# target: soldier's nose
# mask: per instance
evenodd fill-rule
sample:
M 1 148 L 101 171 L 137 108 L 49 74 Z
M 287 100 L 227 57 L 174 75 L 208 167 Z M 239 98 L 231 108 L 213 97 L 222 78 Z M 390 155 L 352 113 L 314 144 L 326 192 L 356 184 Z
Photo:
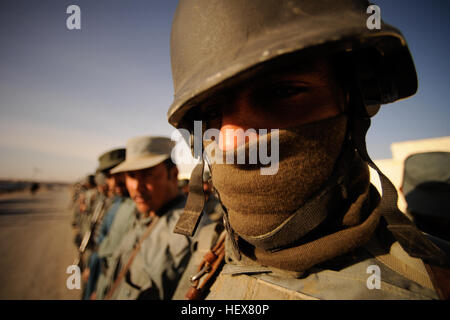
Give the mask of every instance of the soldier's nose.
M 246 143 L 246 139 L 250 139 L 257 138 L 256 130 L 254 129 L 260 120 L 258 113 L 254 106 L 250 103 L 244 93 L 236 93 L 236 96 L 229 99 L 229 107 L 223 110 L 222 117 L 219 140 L 219 148 L 224 151 L 234 149 Z
M 244 126 L 232 124 L 226 124 L 221 126 L 219 138 L 219 148 L 224 151 L 232 150 L 244 144 L 248 140 L 255 139 L 257 138 L 257 134 L 255 130 L 244 127 Z

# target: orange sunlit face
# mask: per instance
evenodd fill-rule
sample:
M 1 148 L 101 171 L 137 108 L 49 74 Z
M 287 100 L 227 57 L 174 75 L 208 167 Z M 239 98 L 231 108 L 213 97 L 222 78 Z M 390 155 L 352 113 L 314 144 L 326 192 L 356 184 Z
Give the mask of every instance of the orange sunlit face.
M 265 76 L 254 77 L 226 94 L 225 99 L 221 95 L 221 101 L 207 101 L 202 107 L 209 116 L 208 121 L 209 127 L 220 129 L 219 147 L 224 151 L 236 147 L 237 141 L 231 130 L 264 129 L 280 129 L 314 122 L 337 116 L 341 111 L 341 101 L 330 63 L 324 59 L 320 59 L 312 63 L 299 68 L 295 67 L 271 73 Z
M 169 199 L 172 194 L 171 191 L 175 182 L 175 188 L 177 182 L 176 178 L 177 172 L 172 171 L 169 173 L 165 164 L 161 163 L 153 167 L 141 170 L 126 172 L 125 177 L 126 186 L 131 198 L 135 203 L 140 213 L 145 214 L 160 209 Z

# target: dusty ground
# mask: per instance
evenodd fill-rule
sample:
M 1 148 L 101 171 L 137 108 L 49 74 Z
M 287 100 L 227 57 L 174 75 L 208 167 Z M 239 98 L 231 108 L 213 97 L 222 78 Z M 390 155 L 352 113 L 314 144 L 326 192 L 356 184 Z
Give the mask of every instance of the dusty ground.
M 39 190 L 34 196 L 27 192 L 18 192 L 0 196 L 0 299 L 79 299 L 80 290 L 69 290 L 66 286 L 66 281 L 69 276 L 66 272 L 67 267 L 72 264 L 76 255 L 76 249 L 73 243 L 73 235 L 70 223 L 72 214 L 69 209 L 70 197 L 69 189 L 62 188 L 57 190 Z

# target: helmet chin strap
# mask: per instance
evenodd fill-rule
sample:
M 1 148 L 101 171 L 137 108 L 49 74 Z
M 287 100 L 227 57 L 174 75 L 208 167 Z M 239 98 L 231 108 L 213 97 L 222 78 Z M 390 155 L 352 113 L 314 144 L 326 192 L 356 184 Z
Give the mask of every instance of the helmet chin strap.
M 366 145 L 366 134 L 371 123 L 370 116 L 364 111 L 365 107 L 361 107 L 357 112 L 353 112 L 350 117 L 351 129 L 351 138 L 355 147 L 359 153 L 363 161 L 367 162 L 369 166 L 376 170 L 380 178 L 382 189 L 382 196 L 379 208 L 382 216 L 386 221 L 388 230 L 389 230 L 407 253 L 411 256 L 422 259 L 428 263 L 440 265 L 444 265 L 448 263 L 448 258 L 444 252 L 431 241 L 423 235 L 423 234 L 398 208 L 397 203 L 398 197 L 397 190 L 389 179 L 385 176 L 368 155 Z
M 194 235 L 200 221 L 206 201 L 206 200 L 203 188 L 203 182 L 204 162 L 203 153 L 204 147 L 202 139 L 196 139 L 193 133 L 190 134 L 190 141 L 191 151 L 194 157 L 200 156 L 201 162 L 195 166 L 191 174 L 189 185 L 189 192 L 183 214 L 180 217 L 173 231 L 173 232 L 191 237 Z M 200 147 L 201 153 L 200 155 L 195 154 L 193 150 L 198 150 L 194 147 Z M 201 137 L 203 137 L 204 128 L 201 128 L 202 133 Z
M 191 174 L 189 185 L 189 192 L 186 204 L 183 213 L 180 217 L 173 231 L 175 233 L 176 233 L 192 237 L 195 233 L 201 219 L 206 200 L 203 188 L 203 174 L 205 162 L 203 155 L 204 146 L 202 140 L 202 149 L 201 162 L 195 166 Z M 218 197 L 224 211 L 224 218 L 223 220 L 226 228 L 229 234 L 232 245 L 232 249 L 236 257 L 240 258 L 240 252 L 235 237 L 234 232 L 229 223 L 227 209 L 222 204 L 220 200 L 220 196 L 216 190 L 216 192 Z
M 189 192 L 186 204 L 183 213 L 179 219 L 174 229 L 174 232 L 185 235 L 190 237 L 194 235 L 199 223 L 200 219 L 202 215 L 204 206 L 206 202 L 204 193 L 203 188 L 203 178 L 204 162 L 202 158 L 201 163 L 197 164 L 193 170 L 191 174 L 189 185 Z

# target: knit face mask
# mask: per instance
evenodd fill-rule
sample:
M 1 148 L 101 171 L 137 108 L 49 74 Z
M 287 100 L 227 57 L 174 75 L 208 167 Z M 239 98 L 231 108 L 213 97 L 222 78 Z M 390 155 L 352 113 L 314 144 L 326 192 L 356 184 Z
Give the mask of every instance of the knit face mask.
M 276 174 L 270 175 L 262 175 L 260 169 L 264 164 L 220 164 L 212 162 L 211 167 L 213 184 L 219 195 L 222 203 L 228 211 L 229 223 L 234 231 L 245 238 L 247 236 L 254 237 L 270 232 L 278 227 L 306 202 L 326 185 L 333 173 L 336 162 L 340 155 L 346 134 L 347 122 L 347 115 L 340 115 L 336 117 L 300 126 L 282 129 L 278 130 L 278 150 L 270 150 L 270 152 L 279 152 L 278 170 Z M 240 147 L 246 149 L 246 155 L 252 147 L 252 141 Z M 269 142 L 271 133 L 267 133 L 268 137 L 264 137 Z

